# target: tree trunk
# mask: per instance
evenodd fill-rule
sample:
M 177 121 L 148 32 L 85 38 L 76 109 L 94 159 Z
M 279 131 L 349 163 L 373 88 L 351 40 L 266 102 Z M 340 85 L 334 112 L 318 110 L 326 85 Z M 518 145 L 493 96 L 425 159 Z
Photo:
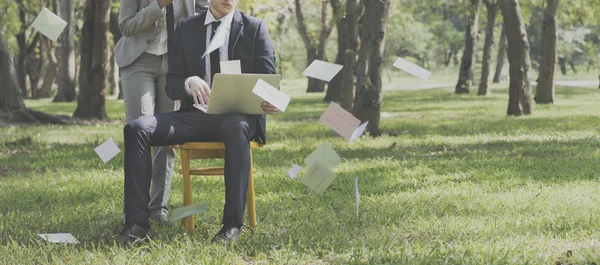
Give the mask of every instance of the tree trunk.
M 539 75 L 535 98 L 534 99 L 537 104 L 547 104 L 554 103 L 554 96 L 555 92 L 554 81 L 554 75 L 556 59 L 557 45 L 557 16 L 560 0 L 546 0 L 546 8 L 544 12 L 544 18 L 542 24 L 540 44 L 541 42 L 541 53 Z
M 522 19 L 521 9 L 517 0 L 502 0 L 500 5 L 504 21 L 504 26 L 506 30 L 508 48 L 507 52 L 509 64 L 509 74 L 510 78 L 509 93 L 509 101 L 507 114 L 513 116 L 530 115 L 532 111 L 532 93 L 530 83 L 528 79 L 528 72 L 531 66 L 529 51 L 529 44 L 526 30 L 523 18 Z
M 38 96 L 43 67 L 44 57 L 41 44 L 39 48 L 37 45 L 41 43 L 40 39 L 41 37 L 40 33 L 36 33 L 31 44 L 29 46 L 27 50 L 27 56 L 26 60 L 27 70 L 27 74 L 29 78 L 31 97 L 35 99 L 39 98 Z
M 560 56 L 559 55 L 558 60 L 560 67 L 562 75 L 567 75 L 566 61 L 566 57 L 564 56 Z
M 50 115 L 45 114 L 41 112 L 26 108 L 24 103 L 16 76 L 16 72 L 8 48 L 4 39 L 2 31 L 0 31 L 0 84 L 3 84 L 0 87 L 0 124 L 4 121 L 10 122 L 31 123 L 40 124 L 38 123 L 68 124 L 69 120 L 65 117 Z
M 356 0 L 346 0 L 346 20 L 347 40 L 348 46 L 344 54 L 345 58 L 344 62 L 342 86 L 341 94 L 342 98 L 342 107 L 349 112 L 353 111 L 354 105 L 356 83 L 355 85 L 356 66 L 358 50 L 360 42 L 358 34 L 358 18 L 362 11 L 362 4 L 358 5 Z
M 47 59 L 48 63 L 45 67 L 45 72 L 43 76 L 43 80 L 42 85 L 36 98 L 50 98 L 52 95 L 52 87 L 54 84 L 57 76 L 58 64 L 52 45 L 51 41 L 46 37 L 42 37 L 40 41 L 43 48 L 41 52 L 46 54 Z
M 345 53 L 348 45 L 347 35 L 346 18 L 342 17 L 344 11 L 339 0 L 331 0 L 331 5 L 335 16 L 337 20 L 337 34 L 338 38 L 337 42 L 338 46 L 338 52 L 335 61 L 336 64 L 345 65 Z M 337 75 L 329 82 L 327 91 L 325 96 L 324 101 L 329 101 L 340 102 L 341 100 L 342 83 L 344 78 L 344 71 Z
M 379 127 L 381 107 L 383 98 L 382 87 L 382 66 L 388 14 L 391 0 L 363 0 L 365 13 L 361 19 L 360 33 L 361 45 L 359 51 L 359 58 L 357 62 L 357 73 L 356 96 L 353 114 L 362 121 L 369 121 L 368 128 L 370 135 L 374 137 L 382 135 Z
M 478 95 L 484 96 L 488 94 L 489 77 L 491 69 L 491 49 L 494 43 L 494 37 L 495 23 L 498 9 L 497 2 L 493 2 L 496 0 L 484 0 L 485 5 L 487 10 L 487 27 L 485 41 L 483 51 L 482 65 L 482 69 L 481 78 L 478 90 Z
M 24 8 L 19 8 L 19 18 L 21 25 L 20 33 L 16 34 L 17 43 L 19 48 L 19 52 L 17 58 L 16 67 L 16 71 L 18 79 L 18 83 L 21 90 L 21 96 L 25 98 L 29 98 L 29 89 L 27 81 L 27 66 L 26 62 L 27 56 L 27 48 L 28 48 L 26 35 L 27 31 L 27 27 L 26 14 Z M 22 0 L 16 1 L 21 4 Z
M 468 93 L 474 76 L 473 70 L 474 58 L 476 46 L 478 30 L 479 8 L 480 10 L 481 0 L 470 0 L 470 5 L 468 8 L 468 19 L 465 34 L 465 48 L 462 57 L 458 81 L 455 89 L 455 93 L 458 94 Z
M 327 20 L 327 10 L 328 2 L 323 0 L 321 11 L 321 24 L 318 43 L 315 45 L 308 31 L 302 11 L 300 0 L 294 0 L 295 4 L 295 11 L 297 22 L 297 29 L 301 36 L 307 51 L 307 63 L 306 61 L 307 68 L 315 59 L 324 60 L 325 62 L 325 48 L 326 42 L 332 30 L 332 25 L 328 25 Z M 325 82 L 318 79 L 308 78 L 308 84 L 307 93 L 316 92 L 323 92 L 325 89 Z
M 74 7 L 73 0 L 60 0 L 60 6 L 59 13 L 62 19 L 68 23 L 64 31 L 59 38 L 60 46 L 60 75 L 58 85 L 58 91 L 53 101 L 54 102 L 72 102 L 76 100 L 76 91 L 75 50 L 74 34 L 75 30 L 75 25 L 73 22 Z
M 79 79 L 79 84 L 80 90 L 77 107 L 73 116 L 84 119 L 104 119 L 108 118 L 105 110 L 105 96 L 104 91 L 108 83 L 108 79 L 110 75 L 110 52 L 108 42 L 109 22 L 111 1 L 102 0 L 87 0 L 84 15 L 84 22 L 80 37 L 81 47 L 81 57 Z
M 495 74 L 493 79 L 493 83 L 500 83 L 503 68 L 506 57 L 506 36 L 505 29 L 506 28 L 502 27 L 502 32 L 500 38 L 498 51 Z

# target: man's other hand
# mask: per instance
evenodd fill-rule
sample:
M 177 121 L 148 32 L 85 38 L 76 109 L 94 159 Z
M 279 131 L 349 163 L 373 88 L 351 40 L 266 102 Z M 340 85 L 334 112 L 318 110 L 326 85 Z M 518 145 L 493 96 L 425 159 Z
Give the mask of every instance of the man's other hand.
M 265 113 L 274 115 L 280 112 L 280 110 L 276 108 L 276 107 L 271 104 L 267 102 L 263 102 L 262 104 L 262 108 Z
M 197 104 L 207 105 L 209 101 L 210 97 L 210 89 L 208 85 L 204 80 L 197 76 L 193 76 L 188 78 L 185 82 L 185 86 L 186 90 L 190 96 L 192 96 L 194 103 Z

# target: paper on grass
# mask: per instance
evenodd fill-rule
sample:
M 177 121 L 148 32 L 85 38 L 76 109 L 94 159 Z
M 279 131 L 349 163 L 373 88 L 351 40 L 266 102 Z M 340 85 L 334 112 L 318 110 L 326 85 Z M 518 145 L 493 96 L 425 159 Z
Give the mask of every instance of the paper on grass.
M 359 137 L 364 131 L 368 122 L 366 122 L 361 125 L 360 120 L 355 117 L 350 113 L 337 104 L 333 102 L 331 102 L 326 110 L 322 115 L 320 119 L 321 122 L 339 134 L 347 140 L 353 141 Z
M 319 60 L 314 60 L 309 66 L 303 73 L 303 75 L 324 81 L 329 82 L 343 69 L 343 65 L 336 64 L 323 61 Z
M 239 60 L 234 60 L 230 61 L 220 61 L 220 73 L 225 74 L 242 74 L 241 67 L 241 61 Z
M 360 196 L 358 186 L 358 179 L 356 176 L 355 181 L 355 190 L 356 206 L 356 210 L 357 218 L 359 215 L 359 210 Z
M 53 233 L 49 234 L 38 234 L 38 236 L 47 241 L 51 243 L 60 243 L 73 244 L 77 244 L 78 242 L 77 240 L 72 234 L 68 233 Z
M 104 163 L 106 163 L 116 156 L 120 151 L 120 150 L 111 137 L 110 139 L 105 142 L 93 150 L 95 150 L 95 151 Z
M 33 20 L 32 26 L 45 36 L 51 40 L 56 41 L 59 36 L 67 25 L 67 22 L 63 20 L 58 16 L 53 13 L 49 10 L 44 7 L 40 12 L 34 21 Z
M 202 212 L 206 211 L 207 202 L 191 205 L 176 209 L 172 211 L 170 220 L 171 222 L 175 222 L 186 217 Z
M 230 18 L 228 21 L 222 21 L 222 22 L 217 29 L 216 33 L 215 34 L 211 40 L 203 56 L 201 57 L 203 58 L 208 54 L 218 49 L 222 46 L 224 45 L 226 37 L 226 31 L 227 27 L 226 25 L 231 23 L 231 22 Z
M 423 80 L 427 80 L 430 76 L 431 72 L 425 69 L 406 60 L 399 57 L 395 62 L 393 66 L 398 68 L 408 73 L 416 76 Z
M 299 172 L 301 171 L 302 167 L 296 164 L 294 164 L 286 173 L 291 179 L 295 179 Z
M 325 141 L 316 148 L 309 156 L 305 158 L 304 162 L 309 167 L 318 162 L 319 163 L 329 169 L 335 168 L 338 164 L 342 162 L 341 158 L 339 156 L 331 146 Z
M 291 98 L 287 95 L 276 88 L 272 86 L 263 80 L 259 79 L 252 91 L 255 94 L 271 104 L 281 111 L 284 112 L 289 104 Z
M 321 196 L 324 192 L 331 184 L 335 178 L 335 175 L 326 166 L 317 162 L 312 164 L 306 173 L 303 177 L 301 181 L 302 183 L 315 192 Z

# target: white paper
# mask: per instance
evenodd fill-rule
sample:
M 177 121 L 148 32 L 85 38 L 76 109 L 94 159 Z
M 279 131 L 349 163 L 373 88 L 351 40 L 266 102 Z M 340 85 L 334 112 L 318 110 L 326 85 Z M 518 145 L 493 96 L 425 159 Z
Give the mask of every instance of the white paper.
M 215 34 L 211 40 L 203 56 L 201 57 L 203 58 L 208 54 L 218 49 L 222 46 L 224 45 L 226 36 L 226 25 L 227 23 L 231 23 L 231 20 L 227 21 L 222 21 L 222 22 L 217 29 L 216 33 Z
M 301 180 L 302 183 L 315 192 L 321 196 L 327 188 L 332 184 L 336 177 L 331 170 L 324 165 L 323 165 L 318 162 L 316 162 L 310 166 L 306 173 Z
M 303 73 L 303 75 L 328 82 L 329 82 L 343 69 L 343 65 L 336 64 L 323 61 L 319 60 L 314 60 L 309 66 Z
M 72 244 L 76 244 L 78 243 L 77 239 L 71 234 L 69 233 L 56 233 L 52 234 L 38 234 L 38 236 L 47 241 L 51 243 L 61 243 Z
M 309 167 L 316 163 L 319 163 L 324 166 L 331 170 L 332 169 L 342 162 L 342 160 L 332 147 L 325 141 L 316 148 L 309 156 L 304 159 L 305 164 L 309 166 Z
M 425 69 L 406 60 L 399 57 L 395 62 L 393 66 L 398 68 L 406 72 L 416 76 L 423 80 L 427 80 L 430 76 L 431 72 Z
M 355 140 L 359 138 L 364 132 L 366 128 L 367 124 L 368 126 L 368 121 L 367 121 L 356 128 L 352 135 L 351 139 L 350 140 L 351 143 Z
M 286 173 L 291 179 L 295 179 L 299 172 L 301 171 L 302 167 L 296 164 L 294 164 L 291 169 L 289 169 Z
M 356 176 L 355 181 L 355 190 L 356 206 L 356 210 L 357 218 L 359 215 L 359 210 L 360 196 L 358 186 L 358 179 Z
M 104 163 L 106 163 L 116 156 L 120 151 L 120 150 L 112 138 L 111 138 L 93 150 L 95 150 L 95 151 Z
M 208 105 L 197 104 L 193 104 L 193 107 L 205 113 L 207 113 L 207 111 Z
M 321 122 L 339 134 L 347 140 L 351 140 L 353 135 L 360 124 L 360 120 L 355 117 L 350 113 L 337 104 L 332 101 L 326 110 L 320 118 Z
M 199 213 L 204 212 L 206 209 L 207 204 L 206 202 L 202 202 L 202 203 L 195 204 L 176 209 L 172 211 L 170 220 L 171 222 L 175 222 L 186 217 Z
M 252 92 L 274 106 L 278 109 L 283 112 L 285 111 L 291 99 L 290 97 L 276 88 L 272 86 L 263 80 L 259 79 Z
M 32 24 L 33 27 L 52 41 L 56 41 L 59 36 L 67 25 L 67 23 L 58 16 L 53 13 L 49 10 L 44 7 L 38 15 Z
M 222 74 L 242 74 L 241 67 L 241 61 L 239 60 L 234 60 L 230 61 L 220 61 L 220 69 Z

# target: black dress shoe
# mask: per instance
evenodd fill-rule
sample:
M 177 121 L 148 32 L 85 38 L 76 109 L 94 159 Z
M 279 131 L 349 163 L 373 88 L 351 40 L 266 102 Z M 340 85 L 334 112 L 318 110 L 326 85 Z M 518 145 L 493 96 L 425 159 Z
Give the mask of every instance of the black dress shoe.
M 239 241 L 240 236 L 242 232 L 241 229 L 241 225 L 240 227 L 230 226 L 223 226 L 216 235 L 212 238 L 211 242 L 213 243 L 217 243 L 221 242 L 224 243 L 235 243 Z
M 123 244 L 136 242 L 138 240 L 144 240 L 152 236 L 152 231 L 150 227 L 146 228 L 136 224 L 125 224 L 120 233 L 117 237 L 117 241 Z

